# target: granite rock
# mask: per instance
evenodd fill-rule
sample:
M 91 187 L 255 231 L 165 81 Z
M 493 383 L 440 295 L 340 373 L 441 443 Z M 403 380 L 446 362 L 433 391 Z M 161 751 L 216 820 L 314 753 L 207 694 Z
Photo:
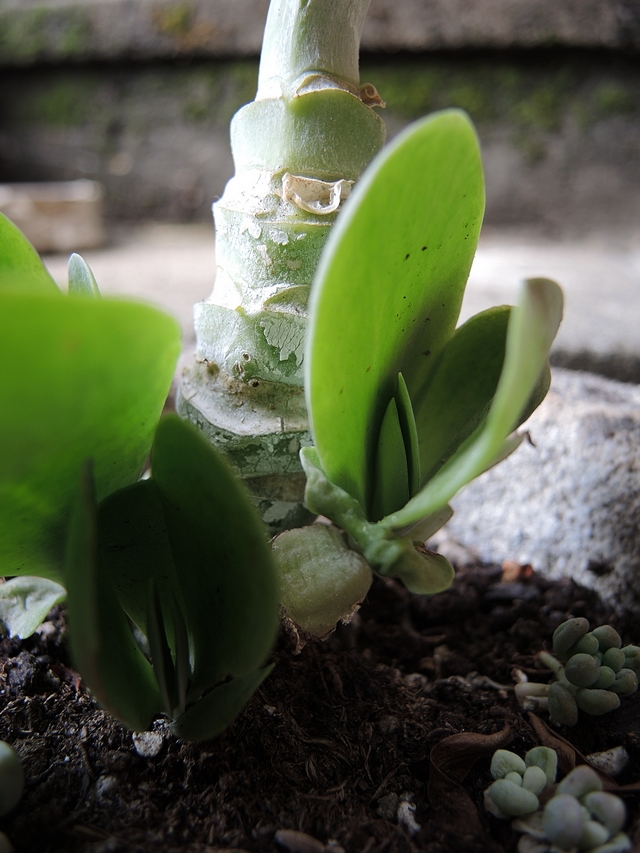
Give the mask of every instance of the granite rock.
M 470 484 L 452 502 L 456 512 L 448 527 L 449 534 L 488 561 L 515 559 L 554 579 L 568 578 L 597 591 L 612 604 L 640 611 L 640 387 L 616 382 L 586 373 L 555 369 L 550 394 L 525 426 L 531 436 L 511 457 Z

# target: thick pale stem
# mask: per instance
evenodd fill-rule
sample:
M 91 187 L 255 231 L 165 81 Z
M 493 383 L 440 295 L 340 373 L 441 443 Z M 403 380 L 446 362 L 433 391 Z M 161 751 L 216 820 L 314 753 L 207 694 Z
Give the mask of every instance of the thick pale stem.
M 307 75 L 327 75 L 357 90 L 359 83 L 358 59 L 361 34 L 370 0 L 352 0 L 346 3 L 342 0 L 272 0 L 265 29 L 256 100 L 292 93 Z
M 302 502 L 304 478 L 297 458 L 300 447 L 310 443 L 301 385 L 307 303 L 314 274 L 334 220 L 358 177 L 384 143 L 384 124 L 372 107 L 381 104 L 372 86 L 359 89 L 358 46 L 369 0 L 273 0 L 266 28 L 257 99 L 240 110 L 232 121 L 231 140 L 236 172 L 215 208 L 217 273 L 212 295 L 194 308 L 199 363 L 185 376 L 178 403 L 179 411 L 206 432 L 216 444 L 224 449 L 239 474 L 247 479 L 274 532 L 282 526 L 273 516 L 273 506 Z

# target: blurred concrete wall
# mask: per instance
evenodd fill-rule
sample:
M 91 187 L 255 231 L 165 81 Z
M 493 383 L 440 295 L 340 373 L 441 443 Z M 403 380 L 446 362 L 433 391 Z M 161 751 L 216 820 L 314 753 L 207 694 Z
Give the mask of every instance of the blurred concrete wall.
M 375 84 L 388 105 L 384 115 L 391 135 L 412 119 L 445 106 L 463 106 L 476 122 L 484 151 L 488 192 L 487 223 L 522 226 L 559 234 L 605 227 L 618 230 L 640 227 L 640 0 L 372 0 L 363 40 L 362 78 Z M 180 221 L 208 219 L 211 201 L 220 194 L 233 169 L 228 143 L 228 122 L 237 108 L 254 96 L 261 35 L 269 2 L 261 0 L 0 0 L 0 181 L 89 178 L 104 182 L 106 212 L 111 219 L 153 218 Z

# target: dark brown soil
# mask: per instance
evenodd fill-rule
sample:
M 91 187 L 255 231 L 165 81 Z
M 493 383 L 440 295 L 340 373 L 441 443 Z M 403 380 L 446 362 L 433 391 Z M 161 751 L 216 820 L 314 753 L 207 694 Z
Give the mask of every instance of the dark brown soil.
M 396 582 L 377 579 L 358 617 L 324 643 L 308 644 L 297 656 L 284 633 L 274 653 L 276 668 L 235 724 L 220 738 L 200 745 L 182 744 L 171 736 L 164 721 L 155 722 L 164 739 L 158 756 L 146 759 L 137 753 L 130 733 L 101 713 L 70 666 L 61 614 L 54 614 L 39 634 L 23 642 L 7 639 L 0 643 L 0 737 L 14 744 L 24 762 L 28 782 L 20 807 L 1 823 L 19 853 L 150 851 L 201 853 L 229 849 L 299 853 L 360 853 L 514 851 L 518 840 L 508 824 L 488 816 L 481 808 L 482 792 L 489 782 L 487 748 L 476 750 L 472 738 L 457 739 L 456 773 L 449 774 L 447 763 L 430 768 L 433 747 L 440 743 L 438 763 L 448 747 L 445 738 L 458 733 L 496 734 L 520 754 L 540 742 L 528 717 L 521 712 L 511 691 L 513 667 L 520 667 L 536 681 L 549 678 L 533 658 L 559 623 L 571 616 L 585 615 L 593 626 L 608 621 L 622 632 L 626 643 L 640 640 L 640 629 L 629 620 L 613 617 L 592 594 L 569 583 L 554 584 L 534 575 L 505 583 L 499 568 L 480 566 L 460 572 L 451 590 L 430 599 L 413 596 Z M 632 758 L 619 783 L 640 782 L 640 694 L 623 701 L 621 709 L 600 719 L 582 716 L 576 728 L 557 730 L 584 754 L 623 744 Z M 626 797 L 630 815 L 628 831 L 637 843 L 640 839 L 638 794 Z

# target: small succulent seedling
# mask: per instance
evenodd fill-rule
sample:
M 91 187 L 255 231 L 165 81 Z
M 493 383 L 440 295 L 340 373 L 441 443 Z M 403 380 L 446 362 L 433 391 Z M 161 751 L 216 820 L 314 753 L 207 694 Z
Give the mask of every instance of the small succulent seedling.
M 18 577 L 0 590 L 0 618 L 12 632 L 24 637 L 34 630 L 51 605 L 64 596 L 62 571 L 66 527 L 76 488 L 78 470 L 84 459 L 92 456 L 99 499 L 139 478 L 171 383 L 180 345 L 180 328 L 172 318 L 148 305 L 120 299 L 100 298 L 92 273 L 80 256 L 72 256 L 69 265 L 69 295 L 62 295 L 29 242 L 9 220 L 0 214 L 0 447 L 0 575 Z
M 553 795 L 546 803 L 543 809 L 513 822 L 513 828 L 524 834 L 518 845 L 519 853 L 542 853 L 550 850 L 560 852 L 578 850 L 593 853 L 622 853 L 632 847 L 630 839 L 622 830 L 626 819 L 626 810 L 623 801 L 613 794 L 603 791 L 601 780 L 595 771 L 586 765 L 580 765 L 570 772 L 557 786 Z
M 21 760 L 11 746 L 4 741 L 0 741 L 0 817 L 9 813 L 17 804 L 22 797 L 25 781 L 25 775 Z
M 557 769 L 557 755 L 554 750 L 546 747 L 535 747 L 527 752 L 524 759 L 512 752 L 502 749 L 497 750 L 492 757 L 490 772 L 495 782 L 485 790 L 484 801 L 485 808 L 497 817 L 505 819 L 511 817 L 533 814 L 540 808 L 539 795 L 554 786 Z
M 548 710 L 550 717 L 554 722 L 571 726 L 577 723 L 579 709 L 591 715 L 600 715 L 616 709 L 620 706 L 620 698 L 631 695 L 637 690 L 640 671 L 640 648 L 633 645 L 623 647 L 619 634 L 609 625 L 601 626 L 590 632 L 588 620 L 578 617 L 566 621 L 557 628 L 553 636 L 554 655 L 543 651 L 538 656 L 541 662 L 554 672 L 555 680 L 549 685 L 524 682 L 516 686 L 516 695 L 521 703 Z
M 443 556 L 426 551 L 421 544 L 452 515 L 449 502 L 460 488 L 514 450 L 523 438 L 513 433 L 543 399 L 549 384 L 548 351 L 562 317 L 562 294 L 556 283 L 541 278 L 525 282 L 516 309 L 503 306 L 483 312 L 456 329 L 463 294 L 476 246 L 484 208 L 483 174 L 476 135 L 467 117 L 456 109 L 434 115 L 411 126 L 375 158 L 354 189 L 326 244 L 312 289 L 305 361 L 305 388 L 314 446 L 302 449 L 300 456 L 307 478 L 305 502 L 310 511 L 327 517 L 348 534 L 351 543 L 381 575 L 399 576 L 412 592 L 435 593 L 450 585 L 454 570 Z M 316 563 L 321 585 L 340 589 L 339 561 L 332 556 L 327 565 Z M 321 596 L 310 581 L 309 596 Z
M 109 495 L 98 507 L 90 469 L 86 466 L 71 523 L 65 569 L 68 598 L 69 633 L 74 660 L 80 674 L 104 708 L 135 731 L 147 728 L 155 714 L 163 713 L 170 717 L 174 733 L 184 740 L 203 740 L 220 733 L 235 717 L 271 669 L 262 665 L 276 635 L 278 610 L 275 571 L 262 523 L 244 490 L 219 455 L 195 428 L 173 415 L 161 419 L 152 448 L 152 477 Z M 136 641 L 131 624 L 147 639 L 149 660 Z

